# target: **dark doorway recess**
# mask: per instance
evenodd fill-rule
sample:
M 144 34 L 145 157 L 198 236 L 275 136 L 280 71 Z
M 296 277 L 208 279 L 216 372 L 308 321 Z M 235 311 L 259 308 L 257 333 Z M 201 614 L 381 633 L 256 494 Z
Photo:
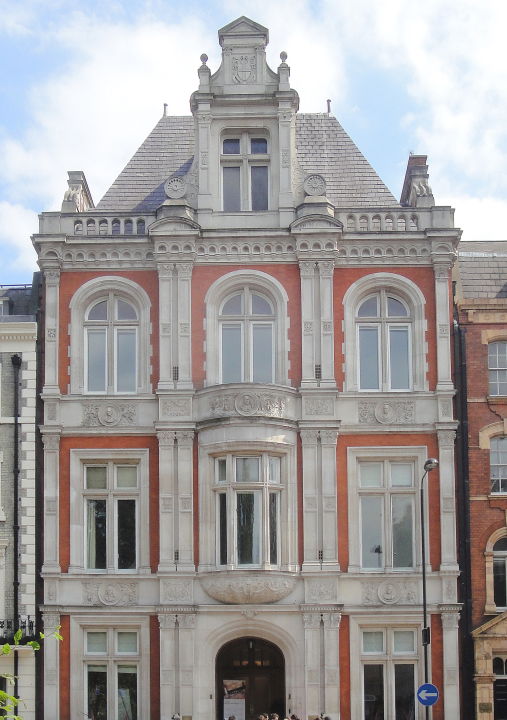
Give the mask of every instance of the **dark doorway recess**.
M 244 696 L 245 720 L 255 720 L 260 713 L 278 713 L 281 719 L 285 717 L 285 666 L 283 654 L 273 643 L 254 637 L 244 637 L 232 641 L 224 645 L 217 654 L 216 665 L 216 696 L 217 720 L 224 720 L 224 682 L 229 685 L 233 697 L 236 692 L 238 697 Z M 239 713 L 235 716 L 240 720 Z M 225 715 L 229 714 L 225 709 Z

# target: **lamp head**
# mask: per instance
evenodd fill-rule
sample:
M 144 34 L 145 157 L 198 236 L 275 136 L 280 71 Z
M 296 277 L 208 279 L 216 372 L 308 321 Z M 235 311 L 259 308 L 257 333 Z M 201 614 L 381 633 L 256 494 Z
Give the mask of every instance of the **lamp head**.
M 425 461 L 424 465 L 424 469 L 426 473 L 437 468 L 439 464 L 439 463 L 438 459 L 434 458 L 429 458 Z

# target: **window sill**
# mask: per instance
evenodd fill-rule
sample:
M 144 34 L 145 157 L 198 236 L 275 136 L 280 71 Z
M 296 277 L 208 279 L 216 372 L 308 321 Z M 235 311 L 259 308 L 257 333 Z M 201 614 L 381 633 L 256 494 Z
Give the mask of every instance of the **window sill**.
M 491 404 L 507 404 L 507 395 L 487 395 L 486 398 L 487 402 Z

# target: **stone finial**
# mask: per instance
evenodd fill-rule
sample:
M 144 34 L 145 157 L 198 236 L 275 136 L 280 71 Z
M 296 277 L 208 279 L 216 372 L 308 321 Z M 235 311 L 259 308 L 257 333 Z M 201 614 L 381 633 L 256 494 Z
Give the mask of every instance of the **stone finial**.
M 70 213 L 81 212 L 94 208 L 94 203 L 83 171 L 68 171 L 68 188 L 65 192 L 61 208 L 61 211 Z
M 288 57 L 286 52 L 284 51 L 283 50 L 280 54 L 280 58 L 283 64 L 284 63 L 285 63 Z
M 435 205 L 433 194 L 429 182 L 429 178 L 427 160 L 427 156 L 423 155 L 415 155 L 411 153 L 409 158 L 400 201 L 401 206 L 422 207 L 431 207 Z
M 286 62 L 287 58 L 287 54 L 284 50 L 280 54 L 281 63 L 278 68 L 279 86 L 279 91 L 290 90 L 290 83 L 289 79 L 290 75 L 290 67 Z
M 210 92 L 210 84 L 211 72 L 207 65 L 208 57 L 206 53 L 200 55 L 201 65 L 198 70 L 199 82 L 199 92 Z

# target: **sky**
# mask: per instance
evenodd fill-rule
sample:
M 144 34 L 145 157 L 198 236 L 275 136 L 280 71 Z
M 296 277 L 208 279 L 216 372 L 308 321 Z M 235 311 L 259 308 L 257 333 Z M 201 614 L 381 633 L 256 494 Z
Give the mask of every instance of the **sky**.
M 403 0 L 285 0 L 262 4 L 253 0 L 214 2 L 187 0 L 87 0 L 86 4 L 57 0 L 0 0 L 0 284 L 29 283 L 37 267 L 30 237 L 38 228 L 38 212 L 59 210 L 67 184 L 67 170 L 83 170 L 96 204 L 157 122 L 167 102 L 169 115 L 189 115 L 189 96 L 197 87 L 200 56 L 205 51 L 213 73 L 221 62 L 217 30 L 243 14 L 269 28 L 268 63 L 276 71 L 281 51 L 287 51 L 292 86 L 298 91 L 302 112 L 325 112 L 330 98 L 331 110 L 395 196 L 399 198 L 409 152 L 428 155 L 431 184 L 437 204 L 456 207 L 455 224 L 463 229 L 463 240 L 507 240 L 507 231 L 502 218 L 507 216 L 507 65 L 505 46 L 506 0 L 429 0 L 408 3 Z

